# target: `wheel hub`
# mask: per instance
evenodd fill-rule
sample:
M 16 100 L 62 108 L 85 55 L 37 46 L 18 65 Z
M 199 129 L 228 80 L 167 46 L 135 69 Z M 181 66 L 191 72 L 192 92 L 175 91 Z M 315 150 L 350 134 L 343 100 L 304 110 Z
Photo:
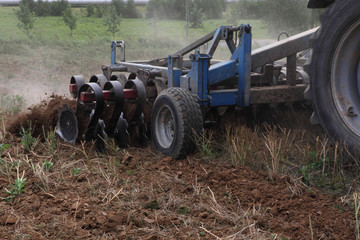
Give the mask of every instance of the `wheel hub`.
M 332 94 L 335 105 L 340 116 L 349 129 L 351 129 L 356 135 L 360 136 L 360 60 L 360 19 L 347 30 L 338 44 L 332 61 L 331 84 Z
M 172 112 L 167 106 L 163 106 L 156 116 L 156 126 L 155 133 L 157 136 L 157 138 L 161 147 L 165 148 L 169 148 L 173 142 L 174 138 L 175 126 L 174 117 Z

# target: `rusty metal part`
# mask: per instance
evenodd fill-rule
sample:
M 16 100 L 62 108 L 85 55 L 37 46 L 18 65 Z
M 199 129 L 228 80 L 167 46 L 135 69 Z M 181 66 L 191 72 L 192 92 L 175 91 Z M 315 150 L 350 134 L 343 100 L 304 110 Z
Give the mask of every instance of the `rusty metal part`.
M 302 84 L 295 86 L 284 85 L 264 87 L 255 87 L 251 88 L 251 103 L 254 104 L 273 103 L 277 103 L 284 102 L 284 100 L 291 102 L 296 101 L 300 101 L 304 100 L 304 96 L 303 94 L 307 86 L 308 85 Z
M 155 79 L 157 77 L 161 77 L 161 71 L 154 69 L 142 69 L 140 68 L 137 72 L 137 77 L 146 84 L 149 80 Z

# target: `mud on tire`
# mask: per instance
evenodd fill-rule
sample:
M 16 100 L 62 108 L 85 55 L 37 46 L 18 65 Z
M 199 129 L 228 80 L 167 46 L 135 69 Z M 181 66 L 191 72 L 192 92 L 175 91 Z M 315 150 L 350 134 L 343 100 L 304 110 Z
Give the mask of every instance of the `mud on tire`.
M 186 89 L 176 88 L 169 88 L 162 91 L 157 98 L 153 106 L 151 121 L 151 131 L 153 142 L 157 150 L 166 155 L 171 156 L 174 158 L 183 158 L 188 154 L 195 150 L 195 145 L 193 139 L 193 135 L 201 130 L 203 125 L 202 115 L 199 103 L 198 97 Z
M 311 95 L 314 107 L 314 118 L 316 122 L 320 123 L 330 137 L 337 141 L 345 142 L 352 149 L 360 147 L 360 65 L 359 61 L 360 57 L 360 1 L 356 0 L 339 0 L 330 6 L 321 18 L 321 27 L 314 36 L 312 40 L 313 56 L 310 64 L 307 69 L 310 75 L 311 81 Z

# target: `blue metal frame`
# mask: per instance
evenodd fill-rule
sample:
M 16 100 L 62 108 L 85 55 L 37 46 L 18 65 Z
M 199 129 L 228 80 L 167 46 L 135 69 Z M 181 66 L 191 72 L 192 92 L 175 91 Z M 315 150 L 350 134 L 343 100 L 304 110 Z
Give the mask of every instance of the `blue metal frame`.
M 240 25 L 239 44 L 235 49 L 231 49 L 236 45 L 232 41 L 233 36 L 229 34 L 227 27 L 222 27 L 217 29 L 207 54 L 201 54 L 198 52 L 189 56 L 192 62 L 192 66 L 189 73 L 180 77 L 180 87 L 186 88 L 195 94 L 197 94 L 200 100 L 200 104 L 212 107 L 217 106 L 232 105 L 236 105 L 241 107 L 250 105 L 250 92 L 251 70 L 251 27 L 248 25 Z M 225 40 L 232 54 L 230 60 L 221 62 L 213 65 L 210 68 L 210 61 L 214 52 L 214 51 L 221 40 Z M 211 92 L 211 86 L 237 76 L 238 80 L 237 89 L 217 90 Z M 171 66 L 169 63 L 169 69 Z
M 117 41 L 112 41 L 111 46 L 111 65 L 115 65 L 116 63 L 116 53 Z
M 167 72 L 166 68 L 144 63 L 134 63 L 116 62 L 116 55 L 117 41 L 112 42 L 111 49 L 111 65 L 123 65 L 129 69 L 144 68 L 158 69 L 165 73 L 168 80 L 168 87 L 178 87 L 185 88 L 198 95 L 201 105 L 211 107 L 233 105 L 244 107 L 250 105 L 251 58 L 251 44 L 252 38 L 250 25 L 242 25 L 239 27 L 235 27 L 222 26 L 212 33 L 199 40 L 193 44 L 178 52 L 177 55 L 170 55 L 167 59 Z M 225 40 L 232 55 L 230 59 L 210 66 L 210 61 L 220 41 Z M 211 41 L 208 51 L 204 54 L 196 50 L 195 54 L 190 54 L 191 68 L 187 74 L 183 75 L 182 62 L 183 55 L 197 48 L 203 43 Z M 233 89 L 219 90 L 211 90 L 211 86 L 226 80 L 237 77 L 237 84 Z M 234 34 L 239 33 L 239 43 L 237 47 L 234 41 Z

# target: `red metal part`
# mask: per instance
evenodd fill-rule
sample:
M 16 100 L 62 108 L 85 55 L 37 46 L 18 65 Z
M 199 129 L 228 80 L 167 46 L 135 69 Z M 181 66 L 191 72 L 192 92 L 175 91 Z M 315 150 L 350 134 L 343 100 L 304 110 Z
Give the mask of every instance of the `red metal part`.
M 133 89 L 124 89 L 124 98 L 127 99 L 136 99 L 138 97 L 137 92 L 137 90 Z
M 91 102 L 95 101 L 95 94 L 92 92 L 81 92 L 80 96 L 80 100 L 83 102 Z M 137 90 L 133 89 L 124 89 L 124 98 L 127 99 L 135 99 L 138 97 L 137 92 Z M 106 101 L 113 100 L 114 92 L 110 90 L 105 90 L 104 92 L 103 90 L 104 98 Z M 71 85 L 74 85 L 72 84 L 70 85 L 70 89 L 74 89 L 73 88 Z M 76 88 L 76 85 L 75 86 Z
M 91 92 L 81 92 L 80 96 L 80 100 L 84 102 L 91 102 L 95 101 L 95 94 Z
M 76 93 L 77 91 L 77 85 L 75 84 L 71 84 L 70 83 L 69 88 L 70 93 Z
M 114 99 L 113 95 L 114 97 L 114 92 L 109 90 L 105 90 L 103 91 L 104 97 L 104 99 L 107 101 L 112 100 Z

